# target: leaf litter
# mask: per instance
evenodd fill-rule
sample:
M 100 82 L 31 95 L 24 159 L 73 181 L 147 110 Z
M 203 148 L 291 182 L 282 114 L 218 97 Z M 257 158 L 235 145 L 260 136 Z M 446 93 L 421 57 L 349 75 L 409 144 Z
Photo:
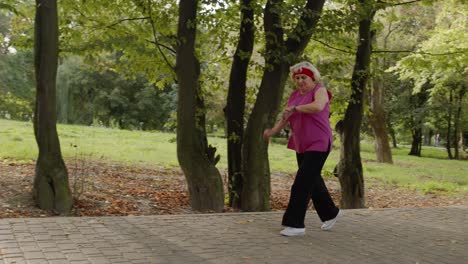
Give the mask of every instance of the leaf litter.
M 186 182 L 181 170 L 177 168 L 169 168 L 162 166 L 128 165 L 98 160 L 88 160 L 84 168 L 69 160 L 67 166 L 71 188 L 74 192 L 75 201 L 71 215 L 76 216 L 108 216 L 153 215 L 185 214 L 196 213 L 190 207 L 189 197 Z M 41 210 L 36 207 L 32 198 L 32 191 L 35 163 L 31 161 L 27 162 L 0 158 L 0 218 L 45 217 L 57 215 L 55 213 Z M 467 197 L 430 194 L 423 195 L 413 190 L 375 184 L 366 187 L 366 203 L 369 208 L 424 207 L 456 205 L 467 205 Z M 289 173 L 273 172 L 271 176 L 272 191 L 271 196 L 271 206 L 273 211 L 284 210 L 288 203 L 290 188 L 295 176 Z M 339 204 L 340 194 L 340 185 L 336 178 L 330 179 L 326 178 L 326 183 L 336 204 Z M 221 171 L 226 186 L 227 172 Z M 225 205 L 225 212 L 237 211 Z

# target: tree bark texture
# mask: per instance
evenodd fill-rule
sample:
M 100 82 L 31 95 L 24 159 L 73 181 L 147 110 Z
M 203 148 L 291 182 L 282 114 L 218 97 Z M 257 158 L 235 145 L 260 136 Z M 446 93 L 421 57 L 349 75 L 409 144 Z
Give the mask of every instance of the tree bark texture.
M 421 156 L 422 144 L 422 128 L 419 126 L 411 130 L 412 136 L 412 142 L 411 149 L 409 155 L 417 156 L 419 157 Z
M 56 110 L 56 82 L 58 59 L 58 25 L 57 0 L 36 0 L 34 55 L 34 59 L 36 80 L 36 102 L 34 116 L 34 127 L 35 137 L 38 145 L 39 153 L 36 165 L 33 192 L 33 196 L 38 206 L 42 209 L 49 210 L 53 210 L 62 214 L 66 214 L 70 212 L 73 202 L 68 179 L 68 173 L 61 154 L 60 144 L 56 126 L 57 115 Z
M 362 164 L 360 153 L 360 130 L 363 114 L 363 107 L 364 93 L 369 76 L 369 72 L 371 52 L 371 26 L 375 10 L 370 9 L 369 0 L 360 0 L 358 5 L 362 13 L 359 24 L 359 33 L 358 38 L 359 40 L 355 64 L 353 71 L 351 83 L 352 93 L 351 98 L 345 113 L 342 139 L 340 153 L 340 159 L 338 167 L 338 173 L 341 186 L 341 192 L 342 196 L 340 204 L 341 208 L 362 208 L 365 206 L 364 183 Z
M 377 161 L 383 163 L 388 163 L 393 164 L 392 155 L 389 140 L 388 134 L 386 117 L 385 112 L 383 106 L 383 101 L 384 87 L 382 79 L 376 76 L 373 81 L 373 88 L 371 92 L 371 102 L 370 104 L 371 112 L 369 116 L 369 120 L 375 136 L 375 140 L 374 145 L 377 157 Z
M 454 143 L 455 150 L 455 154 L 454 158 L 456 159 L 460 159 L 460 155 L 459 153 L 463 146 L 461 143 L 462 142 L 461 138 L 463 138 L 459 135 L 462 135 L 460 126 L 462 115 L 463 98 L 465 93 L 465 88 L 462 83 L 461 87 L 458 92 L 457 105 L 457 110 L 455 114 L 454 130 L 455 145 Z
M 196 20 L 198 5 L 198 1 L 190 0 L 181 0 L 179 4 L 179 13 L 178 36 L 179 44 L 177 48 L 176 69 L 176 73 L 179 87 L 178 96 L 177 135 L 177 152 L 179 163 L 183 171 L 187 181 L 191 205 L 194 210 L 205 212 L 209 211 L 222 212 L 224 205 L 224 197 L 223 186 L 221 176 L 215 165 L 216 161 L 215 154 L 215 149 L 208 145 L 205 127 L 205 107 L 199 82 L 200 68 L 200 64 L 195 55 L 196 25 Z
M 266 39 L 265 67 L 256 101 L 248 121 L 243 148 L 243 185 L 241 201 L 241 208 L 245 211 L 265 211 L 270 209 L 270 172 L 268 160 L 268 143 L 262 137 L 264 130 L 274 124 L 279 108 L 286 80 L 288 79 L 289 65 L 297 60 L 304 50 L 319 20 L 325 0 L 314 1 L 308 0 L 304 8 L 304 12 L 301 16 L 293 33 L 287 40 L 283 42 L 284 34 L 279 11 L 283 2 L 282 0 L 269 0 L 265 6 L 264 15 L 264 24 Z
M 397 148 L 398 147 L 396 137 L 395 131 L 391 124 L 389 123 L 387 123 L 387 125 L 389 129 L 390 135 L 392 140 L 392 144 L 393 148 Z
M 243 169 L 242 168 L 242 149 L 244 133 L 244 122 L 246 82 L 249 62 L 253 51 L 255 27 L 254 26 L 254 12 L 251 0 L 241 0 L 241 23 L 237 48 L 234 56 L 230 75 L 226 109 L 227 130 L 228 166 L 228 179 L 229 205 L 234 208 L 241 208 L 242 178 Z
M 452 121 L 452 107 L 451 107 L 453 104 L 453 91 L 454 90 L 450 89 L 449 100 L 449 104 L 447 118 L 447 130 L 446 143 L 446 147 L 449 159 L 453 159 L 454 158 L 452 153 L 451 150 L 451 137 L 452 127 L 451 129 Z
M 428 92 L 431 86 L 428 82 L 422 86 L 421 91 L 410 98 L 410 103 L 413 110 L 411 115 L 412 121 L 412 126 L 411 130 L 413 139 L 411 149 L 409 155 L 417 156 L 421 156 L 422 144 L 422 137 L 423 133 L 422 130 L 424 122 L 426 109 L 426 105 L 428 98 Z

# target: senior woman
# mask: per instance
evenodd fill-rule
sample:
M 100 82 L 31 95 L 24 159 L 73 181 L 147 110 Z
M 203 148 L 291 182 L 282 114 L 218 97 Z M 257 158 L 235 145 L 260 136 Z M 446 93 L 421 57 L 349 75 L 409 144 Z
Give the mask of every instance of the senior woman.
M 266 140 L 280 131 L 289 124 L 292 131 L 287 147 L 296 151 L 296 157 L 299 168 L 292 186 L 289 203 L 283 217 L 282 224 L 285 228 L 279 233 L 285 236 L 300 236 L 305 234 L 305 228 L 304 221 L 310 198 L 318 215 L 322 222 L 321 230 L 330 230 L 342 213 L 335 205 L 329 193 L 321 175 L 321 171 L 331 149 L 332 143 L 332 132 L 329 120 L 331 93 L 320 82 L 320 72 L 310 63 L 305 61 L 294 65 L 290 69 L 292 79 L 297 88 L 289 97 L 287 106 L 282 115 L 282 119 L 275 124 L 273 128 L 265 130 L 263 135 Z

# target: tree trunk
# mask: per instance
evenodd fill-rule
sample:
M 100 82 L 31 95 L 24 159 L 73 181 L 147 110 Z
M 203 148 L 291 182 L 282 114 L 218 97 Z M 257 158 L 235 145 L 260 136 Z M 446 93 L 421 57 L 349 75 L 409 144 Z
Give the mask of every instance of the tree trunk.
M 398 147 L 396 138 L 395 131 L 391 124 L 388 123 L 389 131 L 391 136 L 393 148 L 397 148 Z
M 369 71 L 371 52 L 371 39 L 372 41 L 371 26 L 375 11 L 370 6 L 369 0 L 360 0 L 358 5 L 363 13 L 359 23 L 359 40 L 355 64 L 353 71 L 351 83 L 352 93 L 351 98 L 345 113 L 343 131 L 343 139 L 341 143 L 340 160 L 338 168 L 338 173 L 342 191 L 341 189 L 342 196 L 340 204 L 341 208 L 361 208 L 365 207 L 364 182 L 362 164 L 360 153 L 360 129 L 362 121 L 364 93 L 369 76 Z
M 411 149 L 409 155 L 418 156 L 420 157 L 421 155 L 422 137 L 422 130 L 421 126 L 418 125 L 415 129 L 412 129 L 412 144 Z
M 270 181 L 270 173 L 268 159 L 268 142 L 265 141 L 262 136 L 264 130 L 273 124 L 278 110 L 286 79 L 286 65 L 280 63 L 280 58 L 274 60 L 271 54 L 267 54 L 265 60 L 265 68 L 256 101 L 247 125 L 245 139 L 243 147 L 243 162 L 244 166 L 243 185 L 241 200 L 242 210 L 247 211 L 266 211 L 270 209 L 270 194 L 271 190 Z M 284 50 L 283 35 L 283 30 L 281 26 L 273 28 L 272 24 L 281 25 L 280 15 L 272 10 L 281 6 L 281 1 L 271 0 L 267 2 L 264 13 L 264 25 L 266 34 L 266 51 L 273 51 Z
M 454 158 L 456 159 L 460 159 L 459 151 L 460 147 L 461 137 L 460 138 L 461 132 L 460 126 L 461 120 L 461 115 L 463 102 L 463 98 L 465 93 L 465 90 L 462 85 L 462 87 L 460 90 L 458 95 L 457 110 L 455 114 L 454 131 L 455 137 L 454 135 L 455 141 L 455 154 Z
M 304 50 L 309 41 L 319 19 L 325 0 L 308 0 L 304 8 L 304 12 L 290 37 L 284 42 L 283 30 L 279 11 L 282 4 L 282 0 L 269 0 L 265 6 L 264 17 L 264 23 L 266 39 L 265 67 L 256 101 L 248 122 L 243 148 L 243 187 L 241 201 L 243 211 L 265 211 L 270 209 L 270 173 L 268 159 L 268 143 L 262 137 L 264 130 L 268 127 L 272 126 L 275 121 L 289 71 L 289 65 L 296 60 Z
M 452 114 L 453 96 L 453 91 L 454 90 L 450 89 L 449 99 L 449 103 L 447 119 L 447 130 L 446 143 L 446 147 L 449 159 L 453 159 L 454 158 L 451 151 L 451 141 L 450 136 L 451 138 L 451 132 Z
M 223 186 L 220 174 L 215 165 L 219 156 L 215 158 L 215 153 L 216 149 L 208 146 L 205 127 L 205 107 L 199 82 L 200 68 L 200 64 L 195 55 L 196 23 L 195 24 L 198 6 L 198 1 L 188 0 L 180 0 L 179 7 L 178 38 L 179 44 L 177 48 L 176 71 L 179 86 L 178 97 L 177 130 L 177 152 L 179 163 L 183 171 L 187 181 L 191 205 L 194 210 L 205 212 L 208 211 L 221 212 L 224 207 L 224 197 Z
M 413 137 L 412 142 L 412 146 L 409 155 L 417 156 L 421 156 L 422 146 L 422 141 L 424 121 L 427 110 L 426 105 L 429 95 L 428 91 L 432 88 L 432 85 L 428 82 L 421 87 L 421 91 L 415 95 L 410 98 L 410 107 L 412 107 L 411 120 L 412 125 L 411 129 L 412 137 Z
M 230 75 L 229 86 L 226 109 L 228 156 L 228 179 L 229 205 L 234 208 L 241 208 L 242 178 L 242 148 L 244 133 L 244 118 L 246 85 L 248 66 L 254 46 L 254 12 L 251 4 L 252 0 L 241 0 L 241 22 L 238 45 L 234 57 Z
M 36 165 L 33 191 L 33 195 L 37 204 L 41 209 L 57 211 L 62 214 L 66 214 L 70 212 L 73 202 L 68 180 L 68 173 L 61 154 L 60 144 L 56 127 L 57 114 L 56 111 L 56 82 L 58 58 L 58 25 L 57 0 L 37 0 L 36 4 L 34 54 L 35 58 L 36 90 L 36 104 L 34 116 L 34 129 L 36 140 L 38 145 L 39 153 Z
M 458 121 L 456 116 L 455 115 L 454 132 L 454 159 L 459 159 L 459 136 L 458 138 L 459 133 L 458 132 L 459 128 L 459 124 L 456 122 Z
M 459 139 L 458 146 L 461 151 L 464 151 L 464 134 L 463 130 L 460 130 L 459 135 Z M 461 155 L 460 159 L 464 158 Z
M 377 157 L 377 161 L 383 163 L 388 163 L 393 164 L 392 155 L 389 142 L 385 112 L 382 105 L 384 89 L 383 82 L 381 78 L 375 78 L 373 81 L 373 88 L 371 94 L 371 102 L 370 106 L 371 110 L 371 114 L 369 116 L 369 120 L 375 136 L 375 149 Z

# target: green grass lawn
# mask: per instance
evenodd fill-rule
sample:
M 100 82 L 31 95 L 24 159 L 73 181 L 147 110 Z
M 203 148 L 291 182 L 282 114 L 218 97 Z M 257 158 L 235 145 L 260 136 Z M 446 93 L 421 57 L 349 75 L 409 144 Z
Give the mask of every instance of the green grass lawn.
M 63 154 L 66 160 L 82 156 L 130 164 L 136 164 L 155 165 L 171 167 L 178 166 L 176 152 L 175 133 L 133 131 L 105 128 L 68 125 L 57 125 Z M 431 192 L 449 195 L 468 195 L 468 161 L 448 160 L 446 152 L 444 148 L 423 147 L 422 157 L 407 156 L 409 149 L 405 146 L 393 150 L 394 165 L 377 163 L 372 143 L 361 142 L 361 155 L 363 160 L 364 174 L 366 184 L 383 184 L 415 189 L 424 193 Z M 0 119 L 0 158 L 12 158 L 22 160 L 34 160 L 37 155 L 37 146 L 34 138 L 32 123 L 4 120 Z M 295 155 L 282 144 L 271 143 L 269 151 L 270 164 L 271 170 L 292 173 L 296 171 Z M 209 137 L 209 143 L 216 147 L 221 156 L 218 167 L 224 170 L 227 166 L 226 155 L 226 140 L 219 137 Z M 324 167 L 325 177 L 332 177 L 331 173 L 339 158 L 339 152 L 336 148 L 331 154 Z

